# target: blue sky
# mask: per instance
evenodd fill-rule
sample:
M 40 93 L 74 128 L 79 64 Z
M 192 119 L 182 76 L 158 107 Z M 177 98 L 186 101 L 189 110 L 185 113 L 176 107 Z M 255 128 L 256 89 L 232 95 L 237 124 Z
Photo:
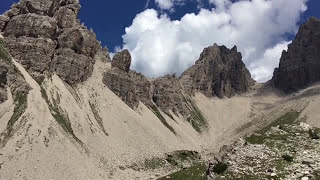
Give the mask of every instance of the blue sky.
M 266 81 L 272 77 L 273 68 L 277 66 L 281 52 L 294 37 L 299 25 L 311 16 L 320 17 L 320 0 L 275 0 L 271 1 L 261 0 L 244 0 L 240 1 L 234 0 L 93 0 L 80 0 L 82 7 L 79 16 L 80 20 L 89 28 L 93 29 L 103 46 L 107 46 L 111 52 L 115 52 L 115 47 L 129 49 L 133 58 L 132 68 L 150 77 L 154 77 L 170 73 L 180 73 L 195 62 L 204 47 L 214 44 L 225 45 L 230 48 L 234 45 L 238 45 L 238 50 L 242 52 L 243 59 L 254 78 L 260 82 Z M 19 0 L 1 0 L 0 13 L 10 8 L 11 4 Z
M 196 1 L 192 1 L 187 3 L 183 6 L 177 6 L 174 12 L 162 11 L 157 5 L 154 0 L 98 0 L 94 1 L 86 0 L 80 0 L 82 7 L 79 17 L 88 27 L 93 28 L 99 39 L 103 44 L 107 46 L 113 51 L 116 46 L 121 46 L 123 41 L 122 40 L 122 35 L 125 34 L 125 28 L 131 25 L 133 20 L 137 14 L 143 12 L 147 8 L 152 8 L 157 10 L 160 12 L 168 12 L 172 20 L 177 20 L 184 16 L 186 13 L 190 13 L 199 12 L 199 9 L 197 7 L 198 3 Z M 205 7 L 212 7 L 206 2 Z
M 102 42 L 103 46 L 107 46 L 110 50 L 114 50 L 115 46 L 121 46 L 123 41 L 122 40 L 122 35 L 125 34 L 125 28 L 131 25 L 132 21 L 137 14 L 145 10 L 148 0 L 93 0 L 80 0 L 82 7 L 79 16 L 80 20 L 85 23 L 86 26 L 93 29 L 97 35 L 98 39 Z M 199 12 L 199 8 L 197 8 L 198 3 L 196 1 L 192 1 L 187 3 L 183 6 L 179 6 L 175 8 L 175 12 L 171 13 L 168 13 L 171 19 L 178 20 L 182 17 L 187 13 L 195 13 Z M 301 22 L 305 21 L 308 17 L 313 16 L 320 18 L 320 0 L 308 0 L 308 9 L 303 15 Z M 1 0 L 0 12 L 1 14 L 10 8 L 13 2 L 17 2 L 20 0 Z M 152 8 L 160 10 L 154 1 L 155 0 L 149 0 L 149 4 L 146 8 Z M 209 8 L 214 7 L 208 3 L 204 3 L 203 8 Z
M 82 7 L 79 17 L 88 27 L 93 28 L 99 39 L 103 44 L 107 46 L 112 50 L 117 46 L 121 46 L 123 42 L 122 39 L 122 35 L 125 34 L 125 28 L 131 25 L 134 18 L 137 14 L 145 10 L 148 0 L 97 0 L 93 1 L 87 0 L 80 0 Z M 170 11 L 168 14 L 172 20 L 178 20 L 182 17 L 187 13 L 198 13 L 199 11 L 198 5 L 197 1 L 192 1 L 187 3 L 183 6 L 179 6 L 175 8 L 175 12 L 171 13 Z M 308 0 L 308 10 L 304 13 L 300 23 L 306 20 L 308 17 L 313 16 L 320 18 L 320 0 Z M 152 8 L 160 10 L 154 1 L 155 0 L 149 0 L 148 8 Z M 212 8 L 213 6 L 208 3 L 204 3 L 203 8 Z

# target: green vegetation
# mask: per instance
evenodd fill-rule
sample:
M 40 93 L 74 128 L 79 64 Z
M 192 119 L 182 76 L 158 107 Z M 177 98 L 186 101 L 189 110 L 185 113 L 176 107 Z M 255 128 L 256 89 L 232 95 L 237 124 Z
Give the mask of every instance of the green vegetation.
M 187 120 L 198 133 L 202 133 L 203 128 L 204 129 L 207 129 L 208 125 L 206 118 L 203 116 L 201 112 L 198 108 L 189 98 L 183 97 L 186 104 L 186 107 L 189 111 L 191 115 Z
M 152 105 L 151 108 L 151 109 L 153 112 L 159 119 L 162 123 L 164 125 L 174 134 L 176 135 L 177 134 L 176 132 L 171 125 L 168 124 L 168 123 L 162 115 L 156 106 Z
M 14 125 L 20 118 L 23 114 L 27 108 L 28 104 L 27 98 L 28 96 L 28 92 L 21 92 L 13 86 L 12 85 L 11 90 L 13 94 L 14 107 L 14 111 L 13 114 L 7 124 L 6 131 L 1 134 L 5 137 L 4 138 L 2 142 L 1 142 L 4 146 L 11 136 L 13 136 L 14 130 Z M 0 41 L 0 59 L 2 59 L 6 61 L 6 63 L 8 63 L 12 64 L 12 60 L 10 56 L 6 51 L 4 47 L 4 42 L 1 38 Z M 16 66 L 12 66 L 11 68 L 13 69 L 13 73 L 17 74 L 23 77 L 23 76 L 19 70 Z
M 316 180 L 320 179 L 320 171 L 318 170 L 314 171 L 312 174 L 314 177 L 314 179 L 318 179 Z
M 313 130 L 311 128 L 308 132 L 311 139 L 320 139 L 319 135 Z
M 194 151 L 177 151 L 173 154 L 179 158 L 177 159 L 183 160 L 181 161 L 193 160 L 200 159 L 200 156 L 198 152 Z
M 216 164 L 213 168 L 213 172 L 218 173 L 216 174 L 221 174 L 225 172 L 227 170 L 228 166 L 227 164 L 219 162 L 219 163 Z
M 262 129 L 255 132 L 255 133 L 248 137 L 246 137 L 246 141 L 250 143 L 251 144 L 263 144 L 267 141 L 265 140 L 281 140 L 286 141 L 289 134 L 281 134 L 279 135 L 277 134 L 268 135 L 265 133 L 271 129 L 271 127 L 275 127 L 279 126 L 279 129 L 281 129 L 285 130 L 285 125 L 289 124 L 293 124 L 298 121 L 297 120 L 300 114 L 299 112 L 295 111 L 290 111 L 276 120 L 271 123 Z
M 301 112 L 298 112 L 294 110 L 291 111 L 280 117 L 280 118 L 273 122 L 263 129 L 263 132 L 266 132 L 267 131 L 272 127 L 282 126 L 286 124 L 292 124 L 296 123 Z
M 201 158 L 198 152 L 194 151 L 175 151 L 173 154 L 167 155 L 166 161 L 170 164 L 174 166 L 178 166 L 178 165 L 183 163 L 184 162 L 193 162 L 199 160 Z
M 76 140 L 76 141 L 81 143 L 81 142 L 76 136 L 74 133 L 69 119 L 68 116 L 67 116 L 63 114 L 61 109 L 55 104 L 51 104 L 51 102 L 50 102 L 45 89 L 41 86 L 41 92 L 42 96 L 48 105 L 51 113 L 54 118 L 62 128 Z
M 11 57 L 10 56 L 6 51 L 3 45 L 4 45 L 4 43 L 2 39 L 0 39 L 0 59 L 6 60 L 7 61 L 11 61 Z
M 266 143 L 268 145 L 273 146 L 272 141 L 277 140 L 282 141 L 286 141 L 289 136 L 289 134 L 278 135 L 276 134 L 267 135 L 265 134 L 254 134 L 248 137 L 246 137 L 246 141 L 250 143 L 251 144 L 262 144 Z
M 160 180 L 164 180 L 168 179 L 173 180 L 203 180 L 205 179 L 206 165 L 204 164 L 199 164 L 192 166 L 189 168 L 179 171 L 167 176 L 158 179 Z
M 13 128 L 15 123 L 16 123 L 25 111 L 27 107 L 27 102 L 28 104 L 27 97 L 29 95 L 22 93 L 18 93 L 14 95 L 14 103 L 15 105 L 13 114 L 7 124 L 7 126 L 6 131 L 2 134 L 4 135 L 4 139 L 2 143 L 4 146 L 6 143 L 13 134 L 14 128 Z
M 99 112 L 95 105 L 90 102 L 89 103 L 89 104 L 96 120 L 98 124 L 106 136 L 110 135 L 106 132 L 106 131 L 104 127 L 102 119 L 99 114 Z
M 287 155 L 283 155 L 282 158 L 287 161 L 289 162 L 293 162 L 293 158 L 294 160 L 293 156 L 292 156 L 285 154 Z
M 147 169 L 155 169 L 167 166 L 174 167 L 183 167 L 183 164 L 186 163 L 191 164 L 189 163 L 198 162 L 201 158 L 201 157 L 198 152 L 194 151 L 191 151 L 183 150 L 181 151 L 175 151 L 169 154 L 166 154 L 165 157 L 162 158 L 158 157 L 154 157 L 150 159 L 146 159 L 144 163 L 143 167 Z

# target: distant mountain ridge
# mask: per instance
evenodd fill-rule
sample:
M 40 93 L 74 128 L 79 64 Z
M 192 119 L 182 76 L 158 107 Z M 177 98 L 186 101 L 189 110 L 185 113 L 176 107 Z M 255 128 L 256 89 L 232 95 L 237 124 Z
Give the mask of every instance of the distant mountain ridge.
M 181 115 L 193 125 L 197 131 L 201 132 L 201 128 L 206 127 L 206 121 L 198 108 L 191 100 L 191 96 L 194 96 L 195 92 L 200 92 L 209 97 L 217 96 L 218 98 L 229 97 L 247 92 L 255 83 L 245 66 L 241 58 L 241 53 L 237 52 L 237 46 L 230 50 L 225 47 L 215 44 L 207 48 L 201 53 L 200 58 L 195 65 L 186 70 L 179 78 L 174 75 L 167 75 L 150 81 L 143 75 L 134 71 L 130 70 L 131 60 L 131 56 L 127 49 L 115 54 L 112 63 L 112 68 L 105 73 L 103 81 L 111 90 L 133 109 L 137 107 L 140 101 L 150 108 L 156 113 L 158 108 L 171 117 L 171 112 L 177 116 Z

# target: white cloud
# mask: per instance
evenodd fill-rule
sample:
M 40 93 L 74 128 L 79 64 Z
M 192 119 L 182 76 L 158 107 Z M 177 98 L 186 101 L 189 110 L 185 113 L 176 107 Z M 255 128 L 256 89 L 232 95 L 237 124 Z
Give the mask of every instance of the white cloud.
M 147 0 L 145 5 L 145 9 L 147 9 L 149 6 L 150 0 Z
M 156 3 L 160 9 L 165 10 L 169 10 L 173 11 L 173 7 L 176 5 L 183 5 L 186 0 L 155 0 Z
M 230 48 L 237 44 L 238 50 L 242 52 L 243 59 L 255 79 L 260 81 L 264 81 L 272 75 L 272 69 L 276 66 L 281 54 L 281 48 L 284 49 L 285 33 L 296 33 L 297 29 L 297 22 L 299 21 L 301 13 L 306 10 L 306 0 L 244 0 L 232 3 L 228 0 L 209 0 L 216 5 L 216 9 L 208 10 L 202 8 L 198 14 L 187 14 L 178 21 L 173 21 L 165 14 L 160 14 L 152 9 L 148 9 L 136 16 L 131 26 L 126 28 L 123 38 L 124 43 L 123 48 L 129 49 L 133 57 L 132 68 L 148 76 L 153 77 L 159 76 L 168 73 L 176 73 L 180 74 L 195 62 L 204 48 L 214 44 L 225 45 Z M 268 51 L 276 53 L 274 57 L 269 55 Z M 263 67 L 268 70 L 262 71 Z
M 231 1 L 229 0 L 209 0 L 210 3 L 215 5 L 217 10 L 218 11 L 222 11 L 226 9 L 230 4 L 231 6 Z
M 174 4 L 173 3 L 174 0 L 155 0 L 155 1 L 160 8 L 163 9 L 171 9 L 172 8 Z
M 283 50 L 287 50 L 288 46 L 288 44 L 292 42 L 290 41 L 285 41 L 281 42 L 275 46 L 266 50 L 261 59 L 251 63 L 249 68 L 252 69 L 251 73 L 253 78 L 257 80 L 259 82 L 265 82 L 271 79 L 274 71 L 274 68 L 278 66 L 279 65 L 279 61 Z

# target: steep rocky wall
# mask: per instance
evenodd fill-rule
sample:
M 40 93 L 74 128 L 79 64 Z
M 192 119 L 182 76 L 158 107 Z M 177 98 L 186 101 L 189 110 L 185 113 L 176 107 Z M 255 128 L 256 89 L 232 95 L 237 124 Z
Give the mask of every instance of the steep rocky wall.
M 77 17 L 81 6 L 78 0 L 22 0 L 18 3 L 13 5 L 11 9 L 0 16 L 0 31 L 3 31 L 5 46 L 15 59 L 24 66 L 24 67 L 39 83 L 43 80 L 46 72 L 56 72 L 60 78 L 71 85 L 84 81 L 91 76 L 93 70 L 94 58 L 97 52 L 101 51 L 100 43 L 96 39 L 95 34 L 82 25 Z
M 286 92 L 292 92 L 300 89 L 320 80 L 320 20 L 316 18 L 312 17 L 308 21 L 301 25 L 298 33 L 292 43 L 288 46 L 288 50 L 283 52 L 280 61 L 279 68 L 275 68 L 273 79 L 273 84 L 278 88 Z
M 214 45 L 205 49 L 200 58 L 195 65 L 190 68 L 179 78 L 174 75 L 166 75 L 153 80 L 149 80 L 143 75 L 134 71 L 130 70 L 131 60 L 131 56 L 127 49 L 118 53 L 113 57 L 112 66 L 104 75 L 103 83 L 119 97 L 129 106 L 133 109 L 137 108 L 140 101 L 153 111 L 160 119 L 164 119 L 158 109 L 158 108 L 168 116 L 173 119 L 173 114 L 186 120 L 199 132 L 207 126 L 206 119 L 191 98 L 195 92 L 200 92 L 209 97 L 216 96 L 221 98 L 224 96 L 230 97 L 238 93 L 245 93 L 254 83 L 249 73 L 241 59 L 241 54 L 237 52 L 236 47 L 230 50 L 223 46 Z
M 20 73 L 18 69 L 12 63 L 10 55 L 6 52 L 6 50 L 3 46 L 3 42 L 1 38 L 0 39 L 0 103 L 3 103 L 6 99 L 7 101 L 7 87 L 11 87 L 10 88 L 14 97 L 27 95 L 30 88 L 23 77 Z
M 230 50 L 223 46 L 219 46 L 216 44 L 204 49 L 199 58 L 193 66 L 188 69 L 181 75 L 180 79 L 185 91 L 189 94 L 193 94 L 198 91 L 202 93 L 208 97 L 217 96 L 221 98 L 225 96 L 230 97 L 236 94 L 240 94 L 245 92 L 254 84 L 254 80 L 252 79 L 250 74 L 242 60 L 241 53 L 237 52 L 237 48 L 235 47 Z

